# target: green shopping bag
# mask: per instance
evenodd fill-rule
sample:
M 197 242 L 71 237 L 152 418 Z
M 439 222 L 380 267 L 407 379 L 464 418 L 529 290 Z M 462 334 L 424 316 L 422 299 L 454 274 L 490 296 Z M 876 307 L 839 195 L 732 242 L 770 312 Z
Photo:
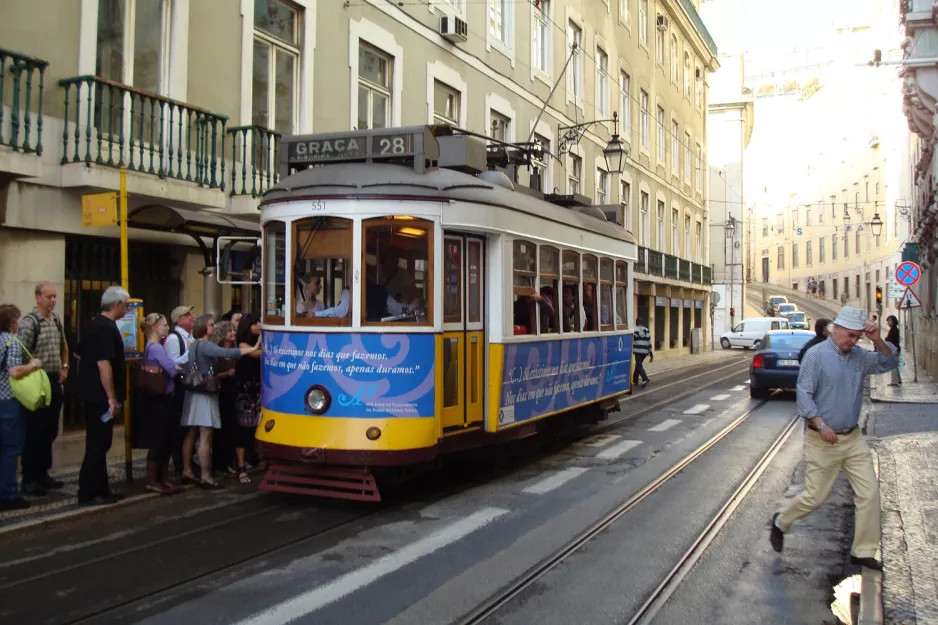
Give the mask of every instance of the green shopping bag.
M 29 411 L 35 411 L 42 407 L 47 407 L 51 404 L 52 396 L 51 383 L 45 371 L 39 369 L 20 379 L 9 378 L 12 392 L 15 398 Z M 12 337 L 6 347 L 8 352 L 12 340 L 16 340 L 21 346 L 27 357 L 27 363 L 33 357 L 17 337 Z

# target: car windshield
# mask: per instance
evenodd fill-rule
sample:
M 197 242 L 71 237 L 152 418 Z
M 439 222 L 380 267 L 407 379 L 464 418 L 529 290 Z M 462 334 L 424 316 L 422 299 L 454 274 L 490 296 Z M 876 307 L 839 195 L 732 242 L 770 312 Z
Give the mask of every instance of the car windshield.
M 767 336 L 765 349 L 800 350 L 812 337 L 807 334 L 776 334 Z
M 806 318 L 804 313 L 790 313 L 786 315 L 786 316 L 790 322 L 805 322 Z
M 778 305 L 778 308 L 780 312 L 785 312 L 794 311 L 796 307 L 795 306 L 794 304 L 793 304 L 782 303 Z

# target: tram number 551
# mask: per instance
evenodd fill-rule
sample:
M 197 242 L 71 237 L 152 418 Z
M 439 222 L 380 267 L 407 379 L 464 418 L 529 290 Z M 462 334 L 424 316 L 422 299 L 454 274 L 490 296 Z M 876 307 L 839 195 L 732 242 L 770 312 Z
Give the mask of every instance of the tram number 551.
M 391 136 L 387 137 L 382 137 L 378 139 L 378 156 L 394 156 L 408 154 L 411 152 L 408 139 L 411 138 L 408 136 Z

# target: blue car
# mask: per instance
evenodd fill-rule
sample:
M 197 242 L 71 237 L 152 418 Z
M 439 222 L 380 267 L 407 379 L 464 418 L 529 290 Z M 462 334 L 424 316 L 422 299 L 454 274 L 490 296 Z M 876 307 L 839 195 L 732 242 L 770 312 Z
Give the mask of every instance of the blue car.
M 798 355 L 803 346 L 815 335 L 813 332 L 801 330 L 774 330 L 766 333 L 756 346 L 757 352 L 753 357 L 750 368 L 750 396 L 754 398 L 765 398 L 771 389 L 796 389 L 800 366 Z

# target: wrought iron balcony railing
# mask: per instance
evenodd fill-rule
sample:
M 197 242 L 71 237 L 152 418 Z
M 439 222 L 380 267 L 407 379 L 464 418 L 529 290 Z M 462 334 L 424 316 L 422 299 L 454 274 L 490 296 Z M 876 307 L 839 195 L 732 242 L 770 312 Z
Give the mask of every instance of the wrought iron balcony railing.
M 687 281 L 689 282 L 691 279 L 691 262 L 687 260 L 679 259 L 679 272 L 678 276 L 680 280 Z
M 96 76 L 79 76 L 58 81 L 65 90 L 62 164 L 83 162 L 87 166 L 94 164 L 115 167 L 125 167 L 133 171 L 193 182 L 201 186 L 225 190 L 225 141 L 227 117 Z
M 8 146 L 15 152 L 34 153 L 41 156 L 43 150 L 42 141 L 43 120 L 42 107 L 44 88 L 44 74 L 49 62 L 0 48 L 0 144 Z M 10 111 L 8 119 L 4 119 L 4 111 L 2 105 L 10 102 Z
M 647 251 L 646 248 L 639 246 L 637 249 L 637 259 L 635 263 L 634 271 L 637 273 L 641 273 L 643 274 L 647 273 L 646 255 Z
M 708 285 L 712 284 L 712 268 L 704 265 L 703 270 L 703 284 Z
M 697 263 L 693 263 L 691 269 L 691 282 L 698 284 L 702 283 L 702 271 L 703 267 Z
M 663 259 L 664 255 L 660 252 L 651 249 L 647 250 L 648 258 L 648 275 L 663 276 L 664 274 L 664 261 Z
M 665 255 L 664 260 L 664 274 L 666 278 L 677 279 L 678 277 L 678 258 L 671 255 Z
M 281 134 L 263 127 L 254 125 L 229 128 L 228 132 L 232 137 L 232 150 L 231 195 L 249 195 L 254 199 L 279 182 L 278 162 L 279 158 L 279 145 Z

